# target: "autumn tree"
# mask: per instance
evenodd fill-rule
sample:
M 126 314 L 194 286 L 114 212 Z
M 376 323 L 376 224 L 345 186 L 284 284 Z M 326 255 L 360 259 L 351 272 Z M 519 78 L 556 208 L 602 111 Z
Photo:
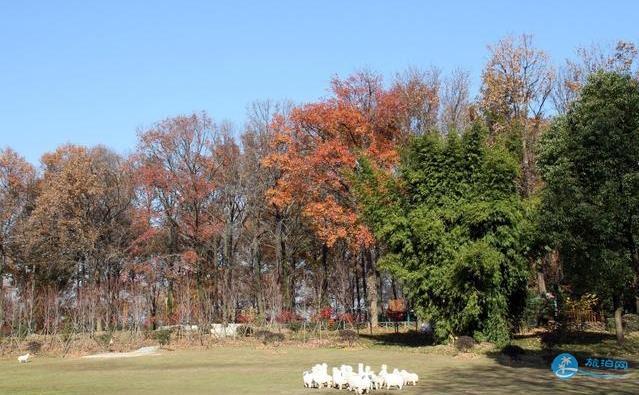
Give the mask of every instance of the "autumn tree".
M 217 127 L 205 112 L 166 119 L 139 133 L 138 148 L 134 158 L 137 176 L 137 185 L 144 198 L 139 206 L 149 214 L 141 218 L 146 220 L 147 229 L 140 241 L 149 242 L 156 236 L 164 240 L 162 251 L 154 251 L 154 255 L 162 256 L 169 267 L 176 265 L 181 261 L 181 254 L 191 250 L 195 255 L 193 262 L 199 289 L 198 293 L 200 300 L 209 299 L 218 300 L 216 286 L 222 286 L 216 276 L 212 278 L 206 274 L 217 273 L 218 256 L 223 228 L 220 218 L 223 214 L 215 205 L 219 195 L 219 181 L 226 158 L 212 159 L 220 138 Z M 167 314 L 171 315 L 174 309 L 175 299 L 173 278 L 169 278 L 166 299 Z M 227 264 L 229 256 L 224 256 Z M 203 310 L 203 316 L 209 314 Z
M 363 71 L 346 79 L 335 79 L 332 85 L 333 97 L 323 101 L 294 108 L 288 117 L 278 117 L 274 122 L 276 137 L 274 141 L 276 152 L 264 160 L 267 165 L 278 169 L 281 173 L 274 188 L 268 192 L 272 203 L 282 207 L 296 201 L 301 206 L 303 214 L 322 243 L 318 257 L 323 271 L 328 274 L 329 257 L 330 249 L 343 240 L 354 253 L 354 257 L 362 256 L 367 279 L 367 294 L 372 325 L 377 325 L 377 270 L 374 265 L 376 258 L 373 250 L 374 238 L 358 216 L 358 204 L 352 193 L 349 175 L 356 167 L 360 156 L 366 157 L 382 169 L 390 170 L 397 160 L 396 145 L 402 141 L 404 135 L 397 115 L 401 113 L 401 101 L 396 92 L 384 90 L 379 77 Z M 321 303 L 327 303 L 328 279 L 325 275 L 322 287 Z
M 391 89 L 399 102 L 397 117 L 400 123 L 399 128 L 404 131 L 417 135 L 423 134 L 437 127 L 440 104 L 441 73 L 439 69 L 432 67 L 426 70 L 422 70 L 415 68 L 410 68 L 404 72 L 396 75 L 395 80 Z
M 32 165 L 10 148 L 0 150 L 0 329 L 4 324 L 4 283 L 6 270 L 11 263 L 15 262 L 16 254 L 19 254 L 18 240 L 20 236 L 19 227 L 27 218 L 32 203 L 36 173 Z
M 67 145 L 42 156 L 43 175 L 35 206 L 24 229 L 23 247 L 28 253 L 21 270 L 42 287 L 51 287 L 56 311 L 60 292 L 72 285 L 77 295 L 79 310 L 77 324 L 85 329 L 101 328 L 103 323 L 110 325 L 115 312 L 113 312 L 124 251 L 129 244 L 130 209 L 133 196 L 130 173 L 125 170 L 123 160 L 117 155 L 102 147 L 89 148 Z
M 531 196 L 537 185 L 534 151 L 535 146 L 542 129 L 548 99 L 551 93 L 554 79 L 554 71 L 545 52 L 534 47 L 531 35 L 522 35 L 518 37 L 509 36 L 501 40 L 495 45 L 489 47 L 491 55 L 482 75 L 481 97 L 480 102 L 493 136 L 511 140 L 511 147 L 521 158 L 521 174 L 520 191 L 524 197 Z
M 253 266 L 258 298 L 258 310 L 264 314 L 267 303 L 264 288 L 270 286 L 263 274 L 270 273 L 276 277 L 277 292 L 281 294 L 280 306 L 270 303 L 270 314 L 278 314 L 281 309 L 293 310 L 295 306 L 297 286 L 296 282 L 299 263 L 302 259 L 308 233 L 302 224 L 300 206 L 293 203 L 277 205 L 264 198 L 270 189 L 274 187 L 281 174 L 278 169 L 264 165 L 264 160 L 274 153 L 273 141 L 275 134 L 272 123 L 277 115 L 287 117 L 292 107 L 290 102 L 276 102 L 268 100 L 252 103 L 248 110 L 245 130 L 241 137 L 242 147 L 242 171 L 245 175 L 247 187 L 245 191 L 248 209 L 250 213 L 246 226 L 250 255 L 248 259 Z

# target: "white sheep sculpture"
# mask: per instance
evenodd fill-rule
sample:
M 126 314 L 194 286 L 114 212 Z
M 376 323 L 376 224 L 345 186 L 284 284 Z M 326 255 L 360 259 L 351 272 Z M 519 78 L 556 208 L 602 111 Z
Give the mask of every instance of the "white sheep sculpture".
M 30 353 L 26 353 L 28 354 L 22 355 L 17 358 L 19 363 L 27 363 L 30 357 Z

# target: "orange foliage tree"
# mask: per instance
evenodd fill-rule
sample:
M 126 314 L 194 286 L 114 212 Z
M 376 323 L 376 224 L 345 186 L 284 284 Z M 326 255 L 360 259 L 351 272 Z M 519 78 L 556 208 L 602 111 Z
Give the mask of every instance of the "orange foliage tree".
M 382 170 L 391 171 L 398 159 L 397 146 L 407 135 L 401 128 L 401 114 L 410 113 L 405 107 L 411 104 L 402 98 L 400 89 L 383 89 L 381 77 L 362 71 L 346 79 L 335 78 L 332 82 L 332 98 L 294 108 L 287 117 L 277 117 L 273 124 L 275 131 L 274 152 L 265 159 L 265 165 L 280 169 L 280 176 L 267 194 L 271 202 L 278 206 L 285 206 L 294 202 L 301 206 L 303 214 L 323 244 L 321 257 L 322 265 L 326 268 L 329 251 L 339 242 L 344 242 L 350 250 L 366 255 L 368 274 L 367 283 L 371 322 L 376 325 L 377 305 L 376 278 L 372 248 L 375 243 L 373 235 L 359 217 L 358 204 L 351 190 L 350 174 L 358 167 L 358 159 L 364 158 Z M 326 298 L 327 279 L 324 277 L 323 298 Z

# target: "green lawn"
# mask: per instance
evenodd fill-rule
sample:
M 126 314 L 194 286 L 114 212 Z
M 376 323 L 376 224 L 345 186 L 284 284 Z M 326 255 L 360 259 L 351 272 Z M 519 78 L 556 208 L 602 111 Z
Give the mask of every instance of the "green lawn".
M 442 355 L 423 347 L 373 346 L 362 349 L 310 349 L 297 346 L 284 346 L 276 348 L 257 348 L 227 345 L 212 348 L 207 351 L 163 351 L 162 355 L 112 360 L 91 360 L 76 358 L 65 359 L 37 357 L 28 364 L 18 364 L 15 358 L 0 360 L 0 394 L 293 394 L 340 393 L 336 390 L 325 389 L 320 391 L 302 388 L 301 372 L 315 363 L 327 362 L 330 366 L 345 363 L 365 362 L 378 371 L 380 363 L 416 371 L 420 376 L 419 385 L 400 392 L 407 394 L 467 393 L 506 394 L 531 393 L 549 394 L 554 393 L 618 393 L 639 394 L 639 376 L 635 373 L 625 379 L 609 380 L 576 377 L 565 381 L 555 379 L 546 362 L 534 355 L 527 355 L 523 361 L 512 364 L 495 355 Z

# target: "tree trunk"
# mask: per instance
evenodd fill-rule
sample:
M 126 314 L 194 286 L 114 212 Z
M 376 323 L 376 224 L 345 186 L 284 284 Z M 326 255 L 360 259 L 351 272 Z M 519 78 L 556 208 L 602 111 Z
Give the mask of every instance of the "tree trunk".
M 622 319 L 623 308 L 624 307 L 620 306 L 615 309 L 614 318 L 615 316 L 615 323 L 617 342 L 621 346 L 624 342 L 624 335 Z
M 369 307 L 370 319 L 370 323 L 372 328 L 378 327 L 378 294 L 377 289 L 378 279 L 378 275 L 373 263 L 373 258 L 371 255 L 372 252 L 368 252 L 366 255 L 366 260 L 368 264 L 368 269 L 366 278 L 367 286 L 367 291 Z
M 328 295 L 328 283 L 329 279 L 328 270 L 328 247 L 325 243 L 322 246 L 322 252 L 321 259 L 323 270 L 323 276 L 321 290 L 321 295 L 319 309 L 329 304 Z
M 356 302 L 354 307 L 357 309 L 357 315 L 361 314 L 361 302 L 360 285 L 360 281 L 358 273 L 358 272 L 357 268 L 354 272 L 355 274 L 354 280 L 355 290 L 354 288 Z
M 0 328 L 1 330 L 4 324 L 4 289 L 3 287 L 4 283 L 3 279 L 4 273 L 4 268 L 6 264 L 6 257 L 3 252 L 2 254 L 2 258 L 0 262 Z
M 542 270 L 538 270 L 537 273 L 537 282 L 539 294 L 543 294 L 542 295 L 547 293 L 544 274 Z

